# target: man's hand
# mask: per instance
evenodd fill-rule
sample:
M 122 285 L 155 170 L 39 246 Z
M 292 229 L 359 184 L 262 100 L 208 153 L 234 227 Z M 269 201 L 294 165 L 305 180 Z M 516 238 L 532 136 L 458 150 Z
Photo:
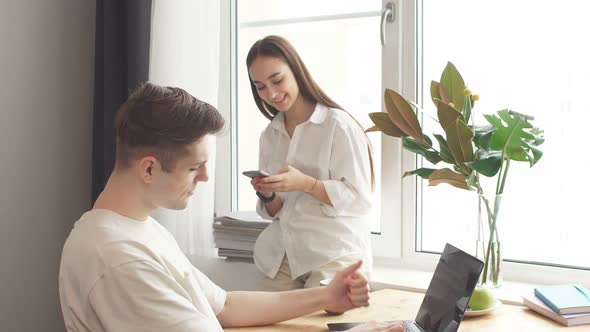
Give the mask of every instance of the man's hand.
M 335 275 L 331 283 L 326 287 L 321 287 L 281 292 L 250 292 L 244 291 L 228 292 L 223 310 L 216 316 L 223 327 L 259 326 L 272 324 L 315 312 L 322 309 L 337 312 L 343 312 L 358 307 L 368 305 L 369 293 L 368 279 L 357 270 L 362 264 L 361 260 L 349 266 Z
M 327 296 L 325 310 L 333 312 L 343 312 L 358 307 L 369 305 L 369 284 L 367 278 L 360 272 L 358 270 L 362 263 L 361 259 L 358 262 L 351 265 L 336 274 L 326 289 L 328 295 Z
M 405 332 L 405 330 L 400 323 L 383 323 L 372 321 L 371 322 L 361 325 L 355 327 L 346 331 L 347 332 Z
M 258 183 L 261 187 L 256 187 L 257 190 L 263 192 L 309 192 L 313 187 L 316 181 L 318 180 L 301 172 L 292 166 L 288 166 L 279 170 L 278 174 L 268 177 L 260 179 Z

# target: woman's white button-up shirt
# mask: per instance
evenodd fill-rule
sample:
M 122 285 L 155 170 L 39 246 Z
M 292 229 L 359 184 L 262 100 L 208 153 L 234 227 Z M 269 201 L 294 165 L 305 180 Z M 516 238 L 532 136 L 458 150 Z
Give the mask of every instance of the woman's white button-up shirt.
M 370 239 L 371 186 L 368 147 L 368 140 L 362 129 L 348 113 L 338 109 L 333 109 L 318 103 L 310 119 L 296 127 L 291 139 L 284 126 L 284 113 L 278 113 L 261 135 L 260 144 L 259 168 L 271 174 L 276 174 L 278 170 L 288 165 L 294 167 L 303 173 L 316 178 L 323 183 L 332 205 L 327 205 L 308 194 L 301 192 L 280 192 L 276 194 L 284 201 L 281 209 L 273 218 L 268 214 L 262 202 L 258 200 L 257 211 L 259 215 L 273 221 L 258 238 L 254 251 L 254 257 L 257 267 L 269 277 L 274 278 L 278 271 L 285 253 L 288 259 L 293 279 L 343 256 L 356 255 L 364 259 L 364 272 L 370 272 L 372 261 Z

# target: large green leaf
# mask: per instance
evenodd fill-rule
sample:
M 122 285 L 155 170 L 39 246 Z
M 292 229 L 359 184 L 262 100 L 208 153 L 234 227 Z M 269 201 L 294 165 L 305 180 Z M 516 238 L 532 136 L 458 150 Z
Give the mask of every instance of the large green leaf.
M 431 81 L 430 91 L 431 95 L 431 98 L 435 106 L 437 106 L 439 101 L 442 101 L 446 103 L 452 102 L 449 97 L 447 92 L 443 86 L 443 85 L 438 82 L 434 81 Z
M 441 100 L 446 103 L 451 103 L 452 101 L 448 93 L 445 89 L 443 85 L 439 83 L 438 88 L 438 93 L 440 97 L 440 101 Z M 436 101 L 435 104 L 436 105 L 437 105 Z
M 477 188 L 477 184 L 478 180 L 477 176 L 477 172 L 471 172 L 469 176 L 466 181 L 469 190 L 476 190 Z
M 492 177 L 496 175 L 501 167 L 502 161 L 502 156 L 500 151 L 492 151 L 478 150 L 478 159 L 474 161 L 466 163 L 469 167 L 478 172 L 488 177 Z
M 495 129 L 490 139 L 490 148 L 497 150 L 502 151 L 505 157 L 517 161 L 528 161 L 531 167 L 542 157 L 542 151 L 537 147 L 544 142 L 544 134 L 542 130 L 533 127 L 528 121 L 534 119 L 529 116 L 506 109 L 497 112 L 497 114 L 483 115 L 486 119 Z
M 460 118 L 464 123 L 465 121 L 463 116 L 461 113 L 445 102 L 441 100 L 437 100 L 437 113 L 440 125 L 446 131 L 448 127 L 454 123 L 457 118 Z
M 490 146 L 489 147 L 491 137 L 495 129 L 495 127 L 490 125 L 486 125 L 484 126 L 475 126 L 474 131 L 474 139 L 473 139 L 475 146 L 481 149 L 485 150 L 489 150 Z
M 411 171 L 405 171 L 402 177 L 404 177 L 412 175 L 417 175 L 425 179 L 429 179 L 427 178 L 437 169 L 427 168 L 421 168 Z
M 461 75 L 455 66 L 451 62 L 447 62 L 447 64 L 441 76 L 440 83 L 444 88 L 450 99 L 458 110 L 463 110 L 464 100 L 464 96 L 465 84 L 463 79 Z
M 384 99 L 387 112 L 394 125 L 400 129 L 406 136 L 410 136 L 419 141 L 425 143 L 422 134 L 422 130 L 418 120 L 411 106 L 403 97 L 393 90 L 386 89 L 384 95 Z
M 402 145 L 405 149 L 423 156 L 426 159 L 433 164 L 437 164 L 442 159 L 438 152 L 435 151 L 430 147 L 410 137 L 402 137 Z
M 426 142 L 428 146 L 428 148 L 429 146 L 431 150 L 432 149 L 432 145 L 433 146 L 431 138 L 429 136 L 425 134 L 423 134 L 423 138 Z
M 461 163 L 469 162 L 474 160 L 472 141 L 473 135 L 473 131 L 464 123 L 460 117 L 457 117 L 453 123 L 449 125 L 445 131 L 449 149 L 455 160 L 461 167 Z
M 464 101 L 463 110 L 462 112 L 465 119 L 465 123 L 469 124 L 469 122 L 474 104 L 474 103 L 473 99 L 471 95 L 468 95 L 464 97 Z
M 460 174 L 455 172 L 448 168 L 444 168 L 435 171 L 428 177 L 429 181 L 429 186 L 435 186 L 442 183 L 446 183 L 455 187 L 462 189 L 469 190 L 466 180 L 464 176 Z
M 434 134 L 434 136 L 437 140 L 439 144 L 440 149 L 440 153 L 442 160 L 443 161 L 447 163 L 453 164 L 454 163 L 454 159 L 449 149 L 448 144 L 447 142 L 443 136 L 438 134 Z
M 442 100 L 439 90 L 440 83 L 435 81 L 431 81 L 430 89 L 431 97 L 432 100 L 435 105 L 437 105 L 437 99 L 440 100 Z
M 389 117 L 387 113 L 381 112 L 376 112 L 374 113 L 370 113 L 369 115 L 375 126 L 370 128 L 365 131 L 367 132 L 380 131 L 389 136 L 397 137 L 401 137 L 405 136 L 404 132 L 394 124 Z

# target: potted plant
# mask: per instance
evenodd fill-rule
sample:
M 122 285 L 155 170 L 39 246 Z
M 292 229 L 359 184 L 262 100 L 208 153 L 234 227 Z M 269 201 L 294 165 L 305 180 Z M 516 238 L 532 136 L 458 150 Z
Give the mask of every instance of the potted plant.
M 475 103 L 480 97 L 466 88 L 463 78 L 454 65 L 448 61 L 439 82 L 432 81 L 430 86 L 431 98 L 437 109 L 437 121 L 441 126 L 442 134 L 432 134 L 438 145 L 433 144 L 433 139 L 423 132 L 417 117 L 418 106 L 408 101 L 398 93 L 389 89 L 385 89 L 384 98 L 387 113 L 379 112 L 369 114 L 375 125 L 366 132 L 380 131 L 389 136 L 401 138 L 403 147 L 408 150 L 420 155 L 434 165 L 445 163 L 448 167 L 436 168 L 420 168 L 405 172 L 403 176 L 416 175 L 428 180 L 429 185 L 434 186 L 443 183 L 462 189 L 476 192 L 479 196 L 480 207 L 485 217 L 485 237 L 479 245 L 485 265 L 479 284 L 497 286 L 501 283 L 501 266 L 502 258 L 497 226 L 501 202 L 511 161 L 528 162 L 531 168 L 539 161 L 543 154 L 539 147 L 544 141 L 544 132 L 530 124 L 534 117 L 506 109 L 484 115 L 488 123 L 483 125 L 475 124 L 473 114 Z M 494 192 L 484 191 L 480 176 L 495 179 L 496 184 Z

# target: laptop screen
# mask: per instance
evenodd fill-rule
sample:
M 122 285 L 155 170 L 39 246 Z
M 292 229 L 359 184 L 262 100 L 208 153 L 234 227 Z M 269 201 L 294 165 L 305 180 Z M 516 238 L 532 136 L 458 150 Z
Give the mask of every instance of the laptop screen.
M 484 264 L 474 257 L 447 243 L 444 249 L 424 298 L 421 306 L 416 317 L 416 322 L 425 332 L 453 332 L 457 330 L 462 319 L 472 293 L 476 285 Z

